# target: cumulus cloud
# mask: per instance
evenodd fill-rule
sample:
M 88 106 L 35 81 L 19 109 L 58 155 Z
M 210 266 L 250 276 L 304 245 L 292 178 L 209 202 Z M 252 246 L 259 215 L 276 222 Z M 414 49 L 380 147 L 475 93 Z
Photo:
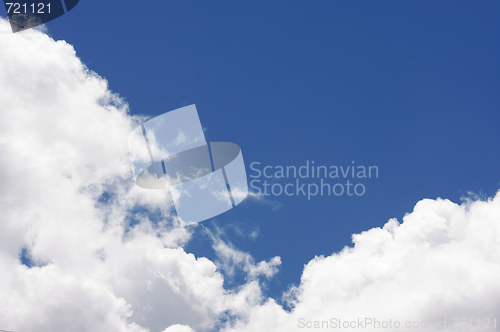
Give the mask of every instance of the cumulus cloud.
M 186 325 L 175 324 L 162 331 L 165 332 L 193 332 L 193 331 L 190 327 Z
M 470 199 L 458 204 L 442 199 L 420 201 L 401 223 L 393 218 L 380 228 L 374 228 L 353 236 L 353 246 L 326 257 L 316 257 L 305 266 L 299 285 L 289 289 L 285 297 L 293 309 L 287 311 L 273 299 L 263 297 L 259 277 L 272 278 L 281 263 L 279 256 L 257 263 L 247 254 L 213 235 L 214 247 L 219 259 L 215 262 L 185 252 L 182 246 L 190 239 L 192 230 L 175 226 L 175 218 L 170 214 L 172 202 L 166 191 L 142 189 L 134 185 L 127 152 L 127 136 L 142 119 L 128 115 L 128 106 L 108 89 L 107 82 L 81 64 L 72 46 L 63 41 L 55 41 L 41 31 L 2 35 L 0 42 L 0 173 L 3 182 L 0 188 L 0 328 L 18 331 L 69 331 L 186 332 L 216 329 L 227 331 L 303 331 L 316 324 L 371 318 L 381 321 L 433 321 L 448 318 L 448 330 L 458 330 L 451 325 L 451 318 L 495 318 L 500 308 L 500 193 L 488 200 Z M 224 289 L 223 270 L 230 277 L 236 268 L 247 274 L 246 283 L 231 291 Z M 8 30 L 8 23 L 0 18 L 0 30 Z
M 226 291 L 223 286 L 223 277 L 214 263 L 205 258 L 186 253 L 181 246 L 190 240 L 191 230 L 175 227 L 175 218 L 170 214 L 173 204 L 166 191 L 142 189 L 134 185 L 127 147 L 128 136 L 141 119 L 128 115 L 128 105 L 108 89 L 107 82 L 82 64 L 72 46 L 63 41 L 55 41 L 41 31 L 3 35 L 0 41 L 0 173 L 3 182 L 0 191 L 1 228 L 0 239 L 0 328 L 18 331 L 162 331 L 172 325 L 167 331 L 205 330 L 214 326 L 221 314 L 238 313 L 261 300 L 260 285 L 252 281 L 235 291 Z M 8 23 L 0 18 L 1 29 L 8 29 Z
M 391 219 L 381 228 L 375 228 L 352 236 L 354 245 L 327 257 L 316 257 L 305 266 L 299 286 L 289 290 L 287 297 L 294 309 L 288 313 L 272 299 L 251 309 L 246 319 L 227 327 L 225 331 L 302 331 L 308 327 L 341 328 L 344 322 L 351 324 L 349 330 L 385 330 L 381 324 L 392 321 L 393 330 L 409 330 L 405 326 L 408 321 L 415 330 L 442 330 L 455 331 L 461 329 L 454 323 L 453 318 L 475 319 L 480 318 L 495 319 L 500 311 L 500 194 L 486 201 L 468 199 L 460 205 L 444 199 L 425 199 L 417 203 L 412 213 L 406 215 L 401 224 L 395 219 Z M 397 329 L 396 322 L 402 327 Z M 359 326 L 358 318 L 363 324 Z

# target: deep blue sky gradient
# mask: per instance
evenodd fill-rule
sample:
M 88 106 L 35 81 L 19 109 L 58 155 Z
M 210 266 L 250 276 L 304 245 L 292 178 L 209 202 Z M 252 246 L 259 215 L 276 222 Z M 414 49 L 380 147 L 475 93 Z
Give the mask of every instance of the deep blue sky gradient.
M 278 297 L 289 284 L 299 282 L 303 266 L 316 255 L 329 255 L 351 244 L 351 234 L 383 225 L 391 217 L 402 219 L 420 199 L 442 197 L 457 202 L 470 191 L 488 196 L 495 195 L 500 183 L 500 1 L 167 1 L 151 2 L 82 0 L 75 9 L 47 25 L 52 38 L 65 40 L 75 46 L 78 55 L 89 68 L 108 79 L 110 87 L 129 103 L 133 114 L 157 115 L 190 104 L 196 104 L 208 141 L 229 141 L 241 146 L 249 175 L 256 174 L 249 169 L 250 162 L 259 161 L 264 165 L 301 166 L 308 160 L 320 165 L 374 165 L 379 167 L 380 178 L 364 181 L 367 191 L 363 197 L 315 197 L 309 201 L 303 197 L 268 197 L 271 201 L 281 203 L 281 207 L 249 201 L 203 225 L 215 233 L 216 225 L 226 232 L 224 238 L 261 261 L 277 255 L 282 257 L 281 273 L 269 284 L 268 294 Z M 215 259 L 208 239 L 199 227 L 186 250 L 197 255 Z M 259 228 L 259 236 L 254 240 L 247 235 Z M 239 282 L 228 280 L 228 286 Z

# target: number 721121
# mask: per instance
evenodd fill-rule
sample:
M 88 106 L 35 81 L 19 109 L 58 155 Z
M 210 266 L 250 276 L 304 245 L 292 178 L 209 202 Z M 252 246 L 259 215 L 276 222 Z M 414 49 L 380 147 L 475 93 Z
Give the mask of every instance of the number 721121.
M 49 2 L 46 6 L 44 3 L 40 3 L 28 5 L 25 3 L 21 5 L 20 3 L 6 3 L 7 7 L 8 5 L 7 12 L 9 14 L 26 14 L 30 13 L 35 14 L 41 14 L 50 13 L 50 4 Z

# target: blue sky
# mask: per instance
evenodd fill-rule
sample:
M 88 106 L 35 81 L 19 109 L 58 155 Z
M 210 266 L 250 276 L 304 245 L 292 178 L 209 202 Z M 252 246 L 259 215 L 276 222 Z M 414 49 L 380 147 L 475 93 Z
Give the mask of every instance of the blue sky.
M 256 174 L 249 169 L 250 162 L 258 161 L 263 165 L 302 166 L 308 160 L 320 165 L 374 165 L 379 166 L 379 178 L 368 182 L 364 197 L 316 197 L 309 201 L 303 197 L 268 197 L 282 204 L 280 208 L 250 202 L 211 221 L 221 227 L 236 224 L 249 233 L 257 227 L 260 235 L 254 240 L 228 235 L 234 245 L 262 260 L 279 254 L 283 262 L 280 273 L 269 291 L 275 296 L 291 283 L 298 283 L 304 264 L 317 255 L 329 255 L 350 243 L 351 234 L 382 225 L 390 218 L 402 218 L 419 199 L 443 197 L 457 202 L 470 191 L 491 197 L 499 188 L 500 114 L 500 3 L 493 1 L 471 2 L 458 1 L 428 2 L 406 1 L 362 2 L 317 2 L 293 1 L 211 2 L 201 1 L 153 2 L 148 5 L 129 1 L 115 2 L 82 1 L 75 10 L 48 24 L 51 37 L 72 43 L 84 63 L 109 81 L 110 88 L 129 103 L 132 114 L 145 114 L 152 117 L 186 105 L 196 104 L 208 141 L 236 142 L 242 149 L 248 175 Z M 200 235 L 200 241 L 190 241 L 185 250 L 207 257 L 213 256 L 208 239 Z
M 318 255 L 329 255 L 351 245 L 351 234 L 382 226 L 391 218 L 401 219 L 423 198 L 443 198 L 458 202 L 470 192 L 486 197 L 494 196 L 500 186 L 500 41 L 500 3 L 496 1 L 236 1 L 158 1 L 152 2 L 82 0 L 71 12 L 47 24 L 50 37 L 72 44 L 83 63 L 108 80 L 110 89 L 128 102 L 132 114 L 144 114 L 152 117 L 195 103 L 208 141 L 234 142 L 241 147 L 249 176 L 255 174 L 249 167 L 252 162 L 260 162 L 262 166 L 301 166 L 312 160 L 318 165 L 377 165 L 379 178 L 364 180 L 367 192 L 362 196 L 319 197 L 270 196 L 263 202 L 250 199 L 228 212 L 202 224 L 212 232 L 224 230 L 223 238 L 260 261 L 280 255 L 282 262 L 279 273 L 268 283 L 267 295 L 277 298 L 292 284 L 298 284 L 305 264 Z M 211 241 L 200 226 L 185 247 L 185 251 L 217 260 Z M 227 278 L 228 287 L 240 283 Z M 259 233 L 255 239 L 249 235 L 256 229 Z

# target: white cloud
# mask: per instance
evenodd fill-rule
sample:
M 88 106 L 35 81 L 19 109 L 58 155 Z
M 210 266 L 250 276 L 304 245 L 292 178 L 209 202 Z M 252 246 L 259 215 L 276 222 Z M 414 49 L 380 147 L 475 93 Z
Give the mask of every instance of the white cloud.
M 193 331 L 189 326 L 185 325 L 184 325 L 177 324 L 173 325 L 164 330 L 163 332 L 193 332 Z
M 250 282 L 238 291 L 224 291 L 223 279 L 215 264 L 205 258 L 186 253 L 181 247 L 191 237 L 189 229 L 173 227 L 174 219 L 170 214 L 172 203 L 166 191 L 142 189 L 134 185 L 127 149 L 128 136 L 140 119 L 128 115 L 127 105 L 109 91 L 106 81 L 87 69 L 76 56 L 72 46 L 63 41 L 55 41 L 41 32 L 32 31 L 28 33 L 6 34 L 0 39 L 0 174 L 3 182 L 0 191 L 1 228 L 0 245 L 0 328 L 26 332 L 43 330 L 52 331 L 162 331 L 172 324 L 183 324 L 195 329 L 206 329 L 214 324 L 219 314 L 227 311 L 234 312 L 255 304 L 260 298 L 260 285 Z M 20 263 L 19 256 L 23 248 L 35 266 L 30 268 Z M 6 21 L 0 19 L 1 29 L 9 29 Z M 137 224 L 129 227 L 130 218 L 134 218 Z M 179 325 L 168 330 L 183 330 Z
M 446 200 L 421 200 L 400 224 L 393 218 L 382 228 L 375 228 L 353 236 L 354 246 L 327 257 L 316 257 L 305 266 L 300 285 L 289 290 L 288 298 L 295 306 L 289 313 L 273 300 L 263 298 L 258 276 L 272 278 L 281 262 L 279 257 L 255 263 L 251 256 L 216 238 L 213 244 L 220 261 L 216 262 L 229 276 L 236 267 L 247 274 L 247 282 L 235 291 L 224 290 L 222 275 L 213 261 L 184 252 L 181 246 L 191 239 L 190 229 L 172 227 L 174 221 L 169 212 L 173 204 L 165 191 L 142 189 L 134 185 L 127 153 L 127 137 L 139 120 L 127 114 L 127 105 L 109 91 L 106 81 L 84 67 L 71 46 L 62 41 L 54 41 L 40 31 L 23 34 L 5 34 L 0 39 L 0 199 L 0 328 L 18 331 L 84 331 L 173 332 L 202 331 L 214 326 L 220 317 L 229 318 L 225 331 L 304 331 L 298 327 L 299 318 L 312 322 L 338 318 L 345 320 L 369 317 L 378 319 L 433 321 L 437 318 L 495 318 L 500 309 L 500 194 L 488 201 L 470 200 L 459 205 Z M 29 268 L 20 262 L 19 255 L 24 247 L 36 266 Z M 0 18 L 0 30 L 8 30 L 8 24 Z M 128 218 L 133 218 L 139 223 L 130 228 Z M 151 221 L 153 213 L 160 222 Z
M 263 261 L 255 263 L 252 256 L 248 253 L 243 252 L 237 249 L 230 243 L 226 243 L 218 236 L 216 236 L 207 231 L 213 240 L 213 247 L 219 259 L 217 264 L 228 276 L 232 277 L 237 269 L 245 272 L 248 279 L 251 280 L 255 280 L 260 276 L 265 276 L 266 278 L 270 278 L 278 272 L 278 266 L 281 265 L 281 258 L 278 256 L 273 257 L 269 262 Z
M 434 200 L 424 199 L 416 205 L 413 212 L 405 216 L 401 225 L 393 218 L 382 228 L 375 228 L 353 236 L 354 247 L 347 247 L 339 253 L 326 257 L 317 257 L 306 265 L 299 286 L 290 290 L 289 296 L 295 307 L 289 314 L 272 300 L 251 309 L 246 319 L 225 331 L 304 331 L 299 327 L 309 322 L 312 327 L 315 322 L 330 324 L 332 318 L 348 321 L 369 318 L 385 321 L 399 321 L 402 325 L 409 321 L 424 321 L 433 324 L 446 318 L 449 332 L 459 330 L 453 323 L 452 318 L 497 318 L 500 308 L 500 216 L 500 193 L 488 201 L 467 201 L 460 205 L 441 199 Z M 366 330 L 365 324 L 362 328 L 349 330 Z

